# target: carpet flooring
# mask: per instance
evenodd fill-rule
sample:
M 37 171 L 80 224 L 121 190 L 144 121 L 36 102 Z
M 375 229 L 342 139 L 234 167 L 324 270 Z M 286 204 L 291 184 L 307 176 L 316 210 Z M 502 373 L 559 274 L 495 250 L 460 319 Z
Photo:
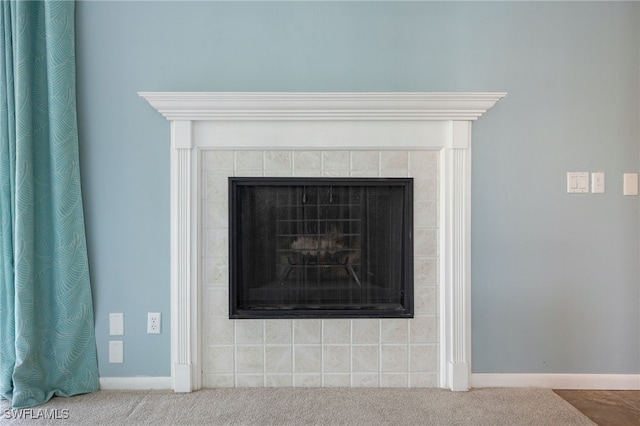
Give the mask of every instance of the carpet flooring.
M 12 411 L 8 401 L 0 401 L 0 423 L 12 425 L 211 425 L 462 425 L 554 425 L 595 425 L 574 407 L 549 389 L 519 388 L 493 388 L 475 389 L 468 392 L 455 392 L 439 389 L 348 388 L 244 388 L 240 389 L 206 389 L 187 394 L 179 394 L 168 391 L 104 391 L 67 398 L 54 398 L 46 404 L 30 409 Z

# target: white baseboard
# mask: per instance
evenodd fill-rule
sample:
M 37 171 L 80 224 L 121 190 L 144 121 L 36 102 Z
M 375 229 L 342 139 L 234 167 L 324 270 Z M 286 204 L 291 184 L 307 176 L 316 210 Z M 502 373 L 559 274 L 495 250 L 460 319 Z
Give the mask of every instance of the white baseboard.
M 471 386 L 479 388 L 482 387 L 535 387 L 559 389 L 624 390 L 640 390 L 640 374 L 483 374 L 475 373 L 471 375 Z
M 163 389 L 172 389 L 172 382 L 171 377 L 141 377 L 100 377 L 99 381 L 101 390 L 140 390 Z

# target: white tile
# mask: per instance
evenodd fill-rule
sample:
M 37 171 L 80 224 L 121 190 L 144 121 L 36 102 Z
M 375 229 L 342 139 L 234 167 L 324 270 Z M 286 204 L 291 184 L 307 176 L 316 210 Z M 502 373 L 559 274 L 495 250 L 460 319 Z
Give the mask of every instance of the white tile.
M 324 171 L 339 170 L 344 170 L 348 171 L 350 168 L 350 151 L 322 151 L 322 167 Z
M 203 180 L 204 182 L 203 195 L 206 200 L 224 199 L 227 195 L 228 189 L 228 177 L 230 176 L 230 172 L 220 171 L 207 171 L 203 173 Z
M 294 382 L 294 387 L 322 387 L 322 378 L 321 374 L 295 374 L 293 378 Z
M 352 368 L 354 372 L 375 372 L 379 371 L 379 345 L 352 345 Z
M 291 172 L 292 166 L 292 156 L 291 151 L 278 150 L 276 151 L 266 151 L 264 155 L 264 168 L 265 172 L 270 171 L 287 171 Z
M 408 387 L 408 373 L 382 373 L 381 376 L 381 387 L 389 387 L 404 388 Z
M 417 256 L 437 256 L 437 231 L 433 229 L 414 229 L 414 254 Z
M 321 319 L 302 319 L 300 320 L 294 320 L 294 343 L 299 344 L 306 344 L 321 343 Z
M 239 320 L 235 322 L 236 326 L 236 343 L 241 344 L 263 344 L 263 321 L 259 320 Z
M 265 374 L 265 387 L 293 387 L 293 374 Z
M 322 155 L 321 151 L 294 151 L 293 156 L 293 164 L 294 172 L 314 172 L 318 175 L 321 169 Z
M 204 374 L 204 386 L 208 388 L 235 388 L 235 374 Z
M 407 170 L 405 169 L 400 169 L 398 170 L 381 170 L 380 175 L 380 177 L 403 178 L 408 177 L 410 177 Z
M 413 388 L 438 388 L 438 373 L 409 373 L 409 386 Z
M 394 170 L 396 171 L 400 170 L 404 170 L 406 176 L 408 168 L 408 164 L 409 155 L 407 151 L 380 151 L 380 158 L 381 170 L 384 171 Z
M 380 377 L 378 373 L 353 373 L 352 376 L 352 387 L 379 387 Z
M 418 201 L 437 200 L 438 196 L 438 180 L 436 175 L 432 176 L 424 175 L 420 175 L 418 176 L 412 175 L 414 178 L 414 201 Z
M 293 172 L 289 169 L 282 169 L 280 170 L 265 170 L 264 172 L 264 176 L 267 177 L 289 177 L 293 176 Z
M 408 319 L 388 319 L 384 318 L 386 319 L 381 319 L 381 343 L 406 343 L 408 340 Z
M 222 199 L 210 199 L 204 205 L 204 218 L 203 229 L 218 228 L 228 229 L 228 204 L 226 200 Z
M 414 259 L 414 280 L 415 286 L 437 286 L 437 276 L 438 272 L 437 261 L 436 257 L 416 256 Z
M 228 289 L 220 287 L 205 287 L 204 290 L 205 300 L 206 304 L 204 308 L 205 313 L 208 318 L 228 318 Z
M 201 155 L 202 165 L 203 170 L 232 170 L 234 167 L 234 151 L 214 150 L 203 150 Z
M 264 176 L 264 170 L 260 169 L 236 169 L 234 172 L 234 176 L 237 177 L 260 177 Z
M 204 260 L 205 278 L 205 286 L 215 286 L 228 288 L 229 283 L 228 278 L 228 258 L 207 258 Z
M 261 374 L 236 374 L 236 387 L 246 387 L 251 388 L 260 387 L 264 387 L 264 376 Z
M 227 318 L 217 318 L 208 318 L 203 326 L 205 332 L 203 334 L 205 338 L 205 344 L 210 345 L 234 344 L 234 321 Z
M 265 373 L 292 373 L 293 369 L 292 350 L 291 346 L 265 346 Z
M 417 317 L 409 320 L 410 334 L 410 343 L 433 343 L 437 341 L 437 319 L 435 315 L 429 315 L 431 316 Z
M 381 371 L 386 372 L 404 372 L 408 371 L 408 345 L 381 345 Z
M 434 315 L 437 311 L 437 287 L 425 287 L 421 286 L 414 288 L 414 308 L 416 316 Z
M 323 387 L 350 387 L 351 383 L 351 379 L 350 374 L 323 374 Z
M 372 170 L 359 170 L 355 169 L 357 170 L 351 170 L 350 175 L 352 177 L 358 177 L 375 178 L 380 176 L 379 172 Z
M 235 170 L 263 170 L 263 151 L 236 151 L 236 163 Z
M 265 320 L 265 344 L 292 344 L 292 320 L 277 319 L 279 320 Z
M 206 371 L 209 373 L 234 373 L 234 350 L 233 346 L 208 346 L 206 349 Z
M 228 229 L 208 229 L 204 231 L 205 239 L 204 246 L 205 244 L 205 251 L 204 256 L 212 258 L 216 257 L 219 258 L 228 258 Z
M 350 346 L 346 345 L 339 346 L 325 345 L 323 348 L 323 372 L 350 372 Z
M 437 201 L 431 200 L 427 200 L 425 201 L 416 201 L 414 204 L 414 228 L 436 228 L 437 224 Z
M 322 339 L 323 343 L 349 343 L 350 341 L 351 323 L 349 319 L 327 319 L 322 321 L 323 328 L 322 335 Z
M 352 343 L 358 343 L 362 344 L 371 343 L 378 343 L 380 339 L 380 320 L 374 319 L 354 319 L 352 322 Z
M 409 169 L 415 172 L 419 172 L 423 170 L 433 170 L 437 171 L 440 158 L 440 151 L 433 150 L 435 151 L 409 151 Z
M 322 177 L 348 177 L 350 176 L 350 172 L 347 168 L 342 170 L 326 170 L 322 172 Z
M 410 357 L 409 370 L 412 372 L 425 372 L 432 373 L 437 372 L 437 345 L 434 344 L 430 345 L 410 345 Z
M 380 167 L 380 155 L 379 151 L 351 151 L 351 170 L 372 171 L 378 171 Z
M 264 370 L 264 350 L 263 346 L 236 346 L 236 371 L 239 373 L 262 373 Z
M 320 373 L 322 370 L 322 347 L 319 345 L 294 345 L 294 373 Z

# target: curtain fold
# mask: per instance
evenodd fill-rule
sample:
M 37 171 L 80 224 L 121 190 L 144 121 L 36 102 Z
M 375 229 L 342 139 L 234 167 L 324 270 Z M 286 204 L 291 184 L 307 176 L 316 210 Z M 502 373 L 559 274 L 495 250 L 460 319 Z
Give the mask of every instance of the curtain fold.
M 71 1 L 2 1 L 0 13 L 0 396 L 11 401 L 14 408 L 31 407 L 45 402 L 53 396 L 68 396 L 98 390 L 98 373 L 93 312 L 80 184 L 75 82 L 75 42 L 74 23 L 75 3 Z

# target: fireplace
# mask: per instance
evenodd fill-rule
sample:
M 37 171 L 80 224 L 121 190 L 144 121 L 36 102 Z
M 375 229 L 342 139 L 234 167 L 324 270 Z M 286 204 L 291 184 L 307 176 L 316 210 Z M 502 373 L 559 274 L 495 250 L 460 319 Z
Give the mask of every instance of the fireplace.
M 139 94 L 171 122 L 171 316 L 172 379 L 174 391 L 187 392 L 204 387 L 277 386 L 309 386 L 442 387 L 460 391 L 469 389 L 471 342 L 470 309 L 470 247 L 471 125 L 506 93 L 261 93 L 147 92 Z M 293 318 L 241 319 L 229 318 L 229 268 L 228 177 L 414 178 L 413 275 L 413 318 Z M 346 275 L 350 274 L 346 264 L 336 268 Z M 362 282 L 363 271 L 351 265 Z M 325 233 L 316 234 L 317 246 Z
M 229 177 L 230 234 L 230 318 L 408 318 L 413 316 L 413 180 L 409 178 L 291 178 Z

